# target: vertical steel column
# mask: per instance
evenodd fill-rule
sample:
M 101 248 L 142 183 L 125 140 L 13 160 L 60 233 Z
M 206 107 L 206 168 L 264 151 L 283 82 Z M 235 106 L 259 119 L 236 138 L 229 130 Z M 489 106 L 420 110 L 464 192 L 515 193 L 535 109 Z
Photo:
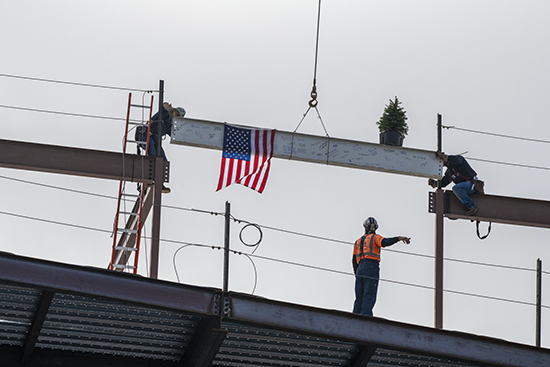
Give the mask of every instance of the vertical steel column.
M 223 292 L 226 293 L 228 292 L 229 284 L 229 265 L 230 231 L 230 203 L 226 201 L 225 210 L 225 235 L 224 239 L 225 241 L 224 248 L 225 246 L 224 253 L 224 271 L 223 288 Z
M 162 119 L 162 112 L 164 100 L 164 81 L 160 79 L 159 84 L 159 100 L 158 117 L 161 121 Z M 156 146 L 157 150 L 157 157 L 161 156 L 162 142 L 162 138 L 161 134 L 162 130 L 162 123 L 159 123 L 158 128 L 157 135 L 157 142 Z
M 435 235 L 436 239 L 435 248 L 435 328 L 439 329 L 443 329 L 443 276 L 444 254 L 444 248 L 443 244 L 444 236 L 444 196 L 443 191 L 441 188 L 441 181 L 438 181 L 438 187 L 436 191 L 435 203 L 436 215 L 436 231 Z M 441 114 L 438 114 L 438 151 L 442 151 L 442 118 Z
M 537 260 L 537 280 L 536 303 L 536 347 L 541 347 L 541 322 L 542 300 L 542 261 L 539 257 Z
M 164 180 L 164 161 L 160 153 L 161 151 L 161 123 L 159 123 L 159 127 L 157 145 L 157 154 L 155 163 L 154 182 L 153 210 L 152 227 L 151 251 L 150 278 L 158 279 L 159 258 L 160 242 L 161 205 L 162 188 Z M 158 118 L 161 118 L 163 105 L 164 91 L 164 80 L 159 80 L 159 107 Z

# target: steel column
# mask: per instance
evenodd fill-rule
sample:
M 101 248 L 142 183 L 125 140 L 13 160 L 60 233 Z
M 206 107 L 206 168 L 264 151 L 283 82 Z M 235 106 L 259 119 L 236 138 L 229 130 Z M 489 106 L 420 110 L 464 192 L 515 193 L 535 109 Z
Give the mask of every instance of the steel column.
M 154 192 L 153 201 L 152 234 L 151 243 L 150 278 L 157 279 L 158 277 L 160 242 L 161 209 L 163 179 L 161 178 L 164 174 L 163 170 L 159 169 L 163 164 L 163 159 L 160 155 L 156 157 L 155 184 L 153 188 Z
M 223 289 L 223 293 L 227 293 L 229 289 L 229 261 L 230 239 L 230 216 L 231 218 L 230 209 L 230 203 L 226 201 L 225 208 L 225 222 L 224 245 L 224 270 Z
M 541 323 L 542 301 L 542 261 L 539 257 L 537 260 L 537 284 L 536 299 L 537 297 L 536 304 L 536 346 L 539 347 L 541 346 Z
M 444 282 L 443 278 L 444 256 L 444 223 L 443 219 L 444 213 L 444 196 L 441 187 L 441 180 L 439 180 L 435 195 L 436 221 L 435 225 L 436 229 L 435 238 L 435 293 L 434 318 L 435 328 L 439 329 L 443 329 L 443 296 Z M 437 125 L 438 131 L 438 151 L 442 151 L 442 117 L 439 113 Z

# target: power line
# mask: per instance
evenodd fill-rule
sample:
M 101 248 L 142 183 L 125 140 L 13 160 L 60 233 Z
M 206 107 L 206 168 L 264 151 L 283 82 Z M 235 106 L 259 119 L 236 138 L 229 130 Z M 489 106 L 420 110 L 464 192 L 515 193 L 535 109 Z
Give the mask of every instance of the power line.
M 103 85 L 83 83 L 64 81 L 49 79 L 30 77 L 14 75 L 6 74 L 0 74 L 0 77 L 5 77 L 26 80 L 45 82 L 77 86 L 97 88 L 118 90 L 131 91 L 136 91 L 140 92 L 151 93 L 158 92 L 158 90 L 148 90 L 132 88 L 120 87 Z
M 535 166 L 519 164 L 504 162 L 495 161 L 482 159 L 476 158 L 468 157 L 469 160 L 481 161 L 482 162 L 499 164 L 504 165 L 513 166 L 517 167 L 528 168 L 544 170 L 550 170 L 550 168 L 546 167 Z
M 550 143 L 550 141 L 537 139 L 520 137 L 508 135 L 493 133 L 475 130 L 463 128 L 461 128 L 454 126 L 441 126 L 444 128 L 449 129 L 453 129 L 462 131 L 475 133 L 494 136 L 513 139 L 527 141 L 543 143 Z
M 312 269 L 330 272 L 345 275 L 354 275 L 349 272 L 347 272 L 311 265 L 268 257 L 252 254 L 248 254 L 233 250 L 229 250 L 236 254 L 243 254 L 250 258 L 255 257 L 261 259 Z M 33 217 L 1 211 L 0 214 L 1 214 L 53 224 L 61 225 L 75 228 L 95 231 L 105 233 L 110 233 L 113 231 L 78 225 Z M 475 297 L 519 304 L 528 305 L 536 305 L 532 303 L 501 298 L 476 294 L 465 292 L 449 290 L 444 290 L 444 292 Z M 202 244 L 190 243 L 182 241 L 163 239 L 159 240 L 163 242 L 184 245 L 192 245 L 204 247 L 210 247 L 213 249 L 218 249 L 223 250 L 223 248 L 219 246 L 210 246 Z M 380 279 L 380 281 L 431 290 L 436 289 L 433 287 L 410 283 L 385 279 Z M 541 306 L 545 308 L 550 308 L 550 306 Z
M 57 111 L 38 109 L 22 107 L 13 106 L 5 105 L 0 105 L 1 108 L 5 108 L 25 111 L 45 113 L 53 114 L 70 116 L 77 117 L 81 117 L 101 119 L 120 121 L 126 121 L 126 118 L 122 118 L 103 116 L 96 115 L 82 114 L 73 113 Z M 141 120 L 130 119 L 130 121 L 135 122 L 141 122 Z
M 262 228 L 269 229 L 275 231 L 296 235 L 308 238 L 316 239 L 330 242 L 339 243 L 350 246 L 353 246 L 353 243 L 349 241 L 338 240 L 326 237 L 319 236 L 307 234 L 302 233 L 259 224 L 258 223 L 254 223 Z M 442 258 L 447 261 L 462 263 L 474 265 L 485 266 L 514 270 L 530 271 L 532 272 L 536 271 L 535 269 L 525 268 L 513 266 L 502 265 L 479 262 L 464 260 L 449 258 Z M 415 253 L 386 248 L 383 251 L 398 253 L 407 255 L 433 259 L 437 258 L 435 256 Z M 236 222 L 253 223 L 246 220 L 238 219 L 234 219 Z
M 254 224 L 266 229 L 304 237 L 352 246 L 351 242 L 313 235 L 303 233 L 255 223 L 245 220 L 236 218 L 232 216 L 232 218 L 235 222 L 240 223 Z M 116 200 L 119 198 L 118 197 L 105 195 L 51 185 L 25 180 L 0 175 L 1 178 L 33 185 L 70 192 Z M 486 266 L 505 269 L 535 272 L 535 269 L 526 268 L 514 266 L 487 263 L 465 260 L 449 258 L 443 258 L 447 261 L 482 266 Z M 225 213 L 192 208 L 186 208 L 162 204 L 161 207 L 170 209 L 187 211 L 213 215 L 222 215 Z M 385 248 L 384 251 L 431 259 L 435 259 L 436 257 L 432 255 L 421 254 L 387 248 Z

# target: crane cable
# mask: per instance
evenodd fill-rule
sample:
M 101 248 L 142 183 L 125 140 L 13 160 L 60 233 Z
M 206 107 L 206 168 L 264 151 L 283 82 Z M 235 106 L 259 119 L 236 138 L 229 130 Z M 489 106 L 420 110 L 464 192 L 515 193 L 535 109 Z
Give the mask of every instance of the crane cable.
M 326 163 L 329 164 L 330 141 L 330 137 L 328 133 L 319 111 L 317 107 L 318 103 L 317 96 L 317 88 L 316 86 L 318 57 L 319 41 L 320 24 L 321 6 L 321 0 L 319 0 L 318 9 L 317 23 L 316 36 L 315 55 L 314 60 L 314 70 L 312 90 L 311 89 L 310 96 L 311 98 L 308 103 L 308 108 L 292 134 L 291 144 L 290 151 L 289 160 L 291 160 L 293 155 L 294 140 L 294 136 L 300 126 L 311 109 L 313 107 L 316 111 L 318 117 L 325 133 L 325 135 L 328 139 L 327 147 L 327 151 L 326 155 L 327 159 Z

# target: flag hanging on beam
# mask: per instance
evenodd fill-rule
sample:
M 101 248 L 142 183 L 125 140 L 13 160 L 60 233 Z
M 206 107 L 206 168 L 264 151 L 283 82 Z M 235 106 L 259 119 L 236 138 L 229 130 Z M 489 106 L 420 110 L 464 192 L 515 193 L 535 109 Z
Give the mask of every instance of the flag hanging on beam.
M 240 184 L 262 193 L 265 187 L 270 169 L 270 165 L 273 152 L 273 143 L 276 130 L 266 129 L 254 129 L 238 127 L 225 124 L 224 131 L 223 152 L 219 180 L 216 192 L 234 183 Z

